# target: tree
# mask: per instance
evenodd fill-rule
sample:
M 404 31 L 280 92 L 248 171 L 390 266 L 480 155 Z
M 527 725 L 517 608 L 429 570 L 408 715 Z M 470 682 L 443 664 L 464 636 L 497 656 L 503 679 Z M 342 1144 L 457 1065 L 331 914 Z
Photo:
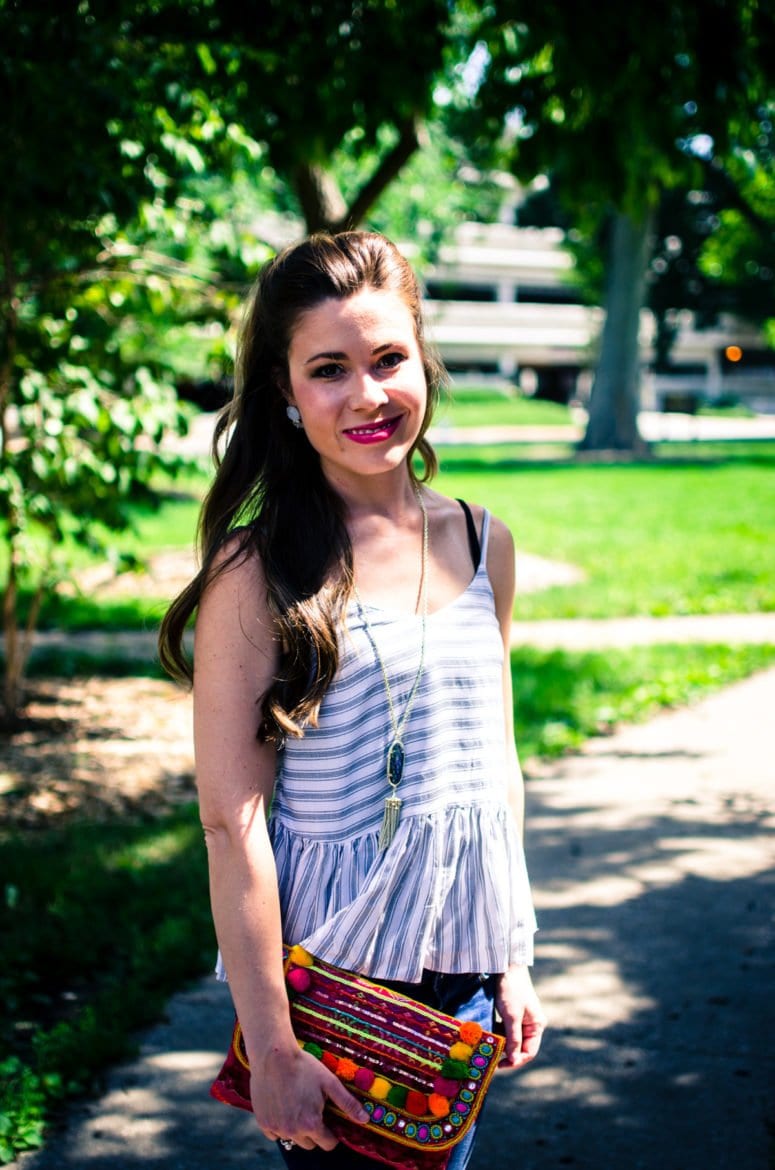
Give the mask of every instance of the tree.
M 164 430 L 180 425 L 174 393 L 175 360 L 152 334 L 177 320 L 227 319 L 231 296 L 223 278 L 244 286 L 252 264 L 268 255 L 252 225 L 237 225 L 234 209 L 218 210 L 219 182 L 244 179 L 303 216 L 309 230 L 358 224 L 417 147 L 445 46 L 447 0 L 420 0 L 409 9 L 390 0 L 333 0 L 301 6 L 278 1 L 184 0 L 0 0 L 0 167 L 0 529 L 4 543 L 5 717 L 13 718 L 21 701 L 24 666 L 41 601 L 63 571 L 72 540 L 109 552 L 111 532 L 129 523 L 129 502 L 150 488 Z M 359 160 L 343 190 L 335 179 L 337 154 Z M 184 221 L 203 248 L 195 255 L 188 234 L 175 231 Z
M 159 449 L 164 432 L 182 426 L 171 370 L 162 358 L 143 353 L 138 341 L 138 321 L 183 301 L 201 301 L 202 280 L 180 272 L 171 256 L 153 259 L 143 246 L 154 230 L 143 220 L 170 205 L 184 176 L 203 167 L 198 142 L 206 141 L 212 112 L 204 97 L 156 86 L 155 63 L 143 59 L 128 22 L 139 5 L 6 1 L 0 8 L 0 99 L 3 117 L 0 153 L 0 531 L 2 538 L 4 673 L 0 710 L 4 722 L 13 722 L 22 703 L 24 671 L 42 600 L 66 571 L 77 543 L 109 556 L 113 533 L 128 526 L 131 502 L 148 494 L 156 470 L 177 465 Z M 223 154 L 238 150 L 225 128 L 217 140 Z
M 433 104 L 433 83 L 443 64 L 451 7 L 446 0 L 416 0 L 409 6 L 390 0 L 329 0 L 307 4 L 288 4 L 286 0 L 195 2 L 170 0 L 159 10 L 148 11 L 134 22 L 135 35 L 156 46 L 176 45 L 175 53 L 164 52 L 171 85 L 180 66 L 192 85 L 205 91 L 224 118 L 246 128 L 250 135 L 265 146 L 269 163 L 288 185 L 308 231 L 357 226 L 418 147 L 424 121 Z M 350 173 L 351 182 L 345 190 L 338 179 L 337 154 L 344 149 L 370 166 Z
M 474 5 L 465 37 L 470 50 L 478 43 L 483 75 L 474 96 L 457 104 L 453 123 L 467 141 L 499 145 L 499 160 L 523 179 L 551 172 L 568 204 L 607 223 L 608 246 L 604 300 L 605 319 L 583 448 L 591 449 L 645 450 L 637 428 L 638 380 L 638 320 L 644 299 L 656 212 L 664 191 L 699 186 L 706 152 L 721 160 L 733 155 L 741 126 L 758 109 L 761 126 L 766 124 L 775 29 L 773 9 L 758 0 L 713 0 L 700 6 L 681 0 L 642 0 L 626 6 L 606 0 L 593 11 L 557 0 L 538 6 L 492 3 L 476 18 Z

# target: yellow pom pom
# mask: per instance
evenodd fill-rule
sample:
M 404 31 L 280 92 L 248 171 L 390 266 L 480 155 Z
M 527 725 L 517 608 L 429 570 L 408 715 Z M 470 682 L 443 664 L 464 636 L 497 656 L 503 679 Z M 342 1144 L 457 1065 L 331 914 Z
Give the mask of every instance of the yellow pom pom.
M 290 962 L 301 967 L 312 967 L 314 963 L 314 958 L 304 948 L 299 945 L 295 945 L 290 948 L 288 957 Z
M 369 1091 L 370 1096 L 380 1099 L 385 1099 L 391 1087 L 390 1082 L 381 1077 L 376 1077 Z
M 452 1059 L 460 1061 L 467 1062 L 473 1053 L 473 1048 L 461 1041 L 454 1044 L 449 1051 L 449 1055 Z

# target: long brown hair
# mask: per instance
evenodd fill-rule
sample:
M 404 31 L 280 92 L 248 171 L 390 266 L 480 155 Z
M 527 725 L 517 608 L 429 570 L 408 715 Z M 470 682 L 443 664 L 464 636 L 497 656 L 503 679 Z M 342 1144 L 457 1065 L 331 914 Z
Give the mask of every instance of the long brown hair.
M 213 443 L 216 475 L 202 506 L 197 533 L 201 569 L 170 606 L 159 630 L 159 657 L 164 668 L 179 681 L 192 681 L 193 671 L 183 645 L 185 631 L 212 576 L 214 558 L 229 537 L 237 537 L 219 572 L 252 549 L 261 557 L 269 606 L 276 618 L 281 653 L 278 675 L 261 698 L 260 738 L 280 742 L 286 735 L 301 736 L 304 726 L 316 724 L 320 704 L 339 664 L 338 628 L 352 588 L 353 557 L 341 500 L 322 474 L 318 455 L 303 433 L 288 422 L 283 388 L 289 384 L 287 352 L 299 316 L 329 298 L 346 298 L 366 288 L 398 293 L 412 312 L 428 388 L 426 412 L 409 460 L 409 473 L 415 481 L 428 481 L 438 468 L 435 453 L 425 437 L 446 376 L 443 367 L 423 337 L 420 288 L 408 262 L 391 242 L 377 233 L 353 231 L 330 235 L 322 232 L 284 250 L 262 269 L 247 306 L 237 352 L 234 399 L 217 418 Z M 415 473 L 411 459 L 416 452 L 422 464 L 422 474 Z

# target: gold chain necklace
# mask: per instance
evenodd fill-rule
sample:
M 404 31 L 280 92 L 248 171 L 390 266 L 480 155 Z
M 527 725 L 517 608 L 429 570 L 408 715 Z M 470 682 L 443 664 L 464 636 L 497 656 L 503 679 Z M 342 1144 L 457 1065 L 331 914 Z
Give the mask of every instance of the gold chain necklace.
M 381 671 L 388 705 L 393 735 L 387 751 L 386 762 L 386 777 L 390 791 L 386 798 L 382 824 L 378 841 L 378 850 L 386 849 L 392 841 L 398 826 L 402 801 L 395 793 L 402 779 L 406 755 L 402 736 L 417 693 L 424 666 L 428 609 L 428 558 L 429 528 L 427 510 L 419 488 L 415 486 L 415 494 L 422 513 L 423 520 L 420 597 L 421 633 L 420 657 L 417 672 L 402 715 L 397 717 L 388 674 L 356 587 L 353 583 L 353 591 L 364 628 Z

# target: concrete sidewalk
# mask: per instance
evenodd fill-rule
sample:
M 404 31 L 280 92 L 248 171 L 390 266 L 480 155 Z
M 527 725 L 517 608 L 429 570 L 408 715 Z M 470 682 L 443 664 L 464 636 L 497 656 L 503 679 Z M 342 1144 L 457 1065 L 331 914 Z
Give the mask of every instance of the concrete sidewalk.
M 528 856 L 540 924 L 535 977 L 551 1023 L 540 1058 L 524 1073 L 496 1078 L 473 1164 L 474 1170 L 556 1170 L 765 1170 L 773 1165 L 775 1058 L 773 1054 L 773 932 L 772 928 L 775 669 L 743 681 L 689 709 L 661 715 L 651 722 L 587 744 L 582 753 L 546 767 L 527 788 Z M 45 1151 L 22 1158 L 23 1170 L 131 1170 L 132 1166 L 209 1170 L 224 1166 L 276 1168 L 282 1163 L 248 1116 L 210 1100 L 207 1091 L 228 1043 L 233 1016 L 228 992 L 210 977 L 170 1001 L 166 1020 L 143 1036 L 138 1058 L 110 1074 L 103 1097 L 71 1108 L 66 1130 L 51 1137 Z
M 609 619 L 578 619 L 514 622 L 512 626 L 512 646 L 529 645 L 546 648 L 566 648 L 570 650 L 597 649 L 659 643 L 775 644 L 775 612 L 745 614 L 693 615 L 657 618 L 647 616 Z M 150 663 L 157 660 L 157 631 L 111 631 L 91 630 L 74 632 L 46 630 L 37 632 L 32 653 L 74 650 L 97 657 L 115 654 L 130 660 Z M 0 635 L 0 650 L 3 643 Z

